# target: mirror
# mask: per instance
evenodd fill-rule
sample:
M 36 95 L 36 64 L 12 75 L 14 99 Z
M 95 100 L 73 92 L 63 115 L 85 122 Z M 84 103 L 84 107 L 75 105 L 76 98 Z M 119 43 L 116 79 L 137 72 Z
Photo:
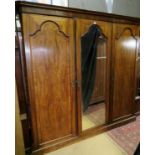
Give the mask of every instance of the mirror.
M 82 88 L 82 118 L 82 130 L 86 130 L 90 128 L 92 128 L 105 124 L 106 120 L 106 104 L 105 100 L 106 86 L 106 38 L 103 34 L 99 26 L 95 24 L 94 24 L 89 28 L 88 32 L 81 37 L 81 60 Z

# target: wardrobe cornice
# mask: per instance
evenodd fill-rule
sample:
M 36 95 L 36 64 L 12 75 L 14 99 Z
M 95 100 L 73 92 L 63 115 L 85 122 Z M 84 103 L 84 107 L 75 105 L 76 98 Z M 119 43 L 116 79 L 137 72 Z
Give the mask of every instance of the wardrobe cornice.
M 65 7 L 52 5 L 39 3 L 28 2 L 20 1 L 16 1 L 16 13 L 21 13 L 36 14 L 56 16 L 75 18 L 83 18 L 95 20 L 100 20 L 115 23 L 133 24 L 138 25 L 140 24 L 140 18 L 126 16 L 113 14 L 106 13 L 102 12 L 92 11 L 82 9 L 72 8 Z

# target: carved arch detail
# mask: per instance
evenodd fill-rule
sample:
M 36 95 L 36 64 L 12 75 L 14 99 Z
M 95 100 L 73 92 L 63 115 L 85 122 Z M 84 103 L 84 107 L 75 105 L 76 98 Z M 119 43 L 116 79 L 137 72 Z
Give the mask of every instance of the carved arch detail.
M 50 20 L 49 20 L 42 22 L 38 29 L 34 32 L 29 34 L 30 36 L 34 36 L 35 35 L 42 30 L 43 26 L 47 23 L 53 23 L 57 28 L 58 32 L 59 32 L 64 36 L 68 38 L 70 36 L 66 34 L 61 30 L 61 29 L 59 25 L 55 22 Z
M 125 28 L 124 28 L 120 34 L 116 34 L 118 35 L 114 38 L 117 40 L 119 40 L 121 36 L 122 36 L 124 32 L 128 30 L 133 38 L 136 40 L 137 40 L 137 39 L 133 32 L 131 28 L 127 27 Z

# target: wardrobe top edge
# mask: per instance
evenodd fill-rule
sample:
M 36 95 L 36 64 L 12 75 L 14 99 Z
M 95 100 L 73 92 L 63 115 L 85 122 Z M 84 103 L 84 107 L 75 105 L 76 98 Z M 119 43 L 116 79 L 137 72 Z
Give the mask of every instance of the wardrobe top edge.
M 59 6 L 47 4 L 31 2 L 23 1 L 15 1 L 16 12 L 25 13 L 30 13 L 23 9 L 26 7 L 27 9 L 27 7 L 31 9 L 31 13 L 33 13 L 38 14 L 38 10 L 37 13 L 35 9 L 45 9 L 50 10 L 61 11 L 71 13 L 77 13 L 91 15 L 100 16 L 111 19 L 125 20 L 134 22 L 138 24 L 140 23 L 140 18 L 136 17 L 125 16 L 123 15 L 111 14 L 102 12 L 86 10 L 82 9 L 66 7 Z

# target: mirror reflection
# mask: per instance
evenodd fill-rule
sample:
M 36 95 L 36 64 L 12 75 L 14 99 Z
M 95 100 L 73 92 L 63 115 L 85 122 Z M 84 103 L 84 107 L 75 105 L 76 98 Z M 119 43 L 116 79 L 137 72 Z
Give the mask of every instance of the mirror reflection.
M 82 120 L 82 130 L 84 130 L 95 127 L 100 125 L 105 124 L 106 120 L 105 116 L 106 110 L 105 100 L 106 84 L 106 39 L 101 30 L 99 26 L 95 24 L 93 24 L 89 29 L 89 30 L 85 35 L 81 37 L 81 58 L 82 88 L 82 113 L 83 111 Z

